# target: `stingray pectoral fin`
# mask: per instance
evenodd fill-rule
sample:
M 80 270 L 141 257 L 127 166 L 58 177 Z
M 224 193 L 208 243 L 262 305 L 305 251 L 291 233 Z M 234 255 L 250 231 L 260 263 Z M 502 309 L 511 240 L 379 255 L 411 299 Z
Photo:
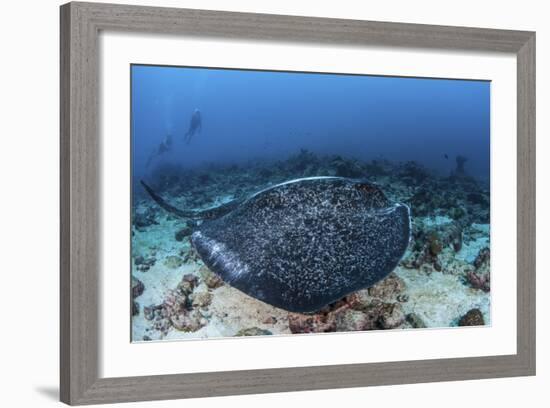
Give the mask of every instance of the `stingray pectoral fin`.
M 160 207 L 169 212 L 183 218 L 197 218 L 197 212 L 190 210 L 182 210 L 175 207 L 169 204 L 161 197 L 149 186 L 142 180 L 140 180 L 141 185 L 142 185 L 151 197 Z

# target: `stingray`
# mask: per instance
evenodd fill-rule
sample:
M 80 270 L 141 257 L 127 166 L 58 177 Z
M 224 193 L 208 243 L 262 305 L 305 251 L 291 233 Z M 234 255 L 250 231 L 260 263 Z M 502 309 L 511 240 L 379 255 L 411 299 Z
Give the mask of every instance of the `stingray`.
M 153 199 L 164 209 L 181 217 L 202 220 L 190 237 L 190 241 L 207 267 L 222 278 L 224 282 L 248 295 L 279 308 L 294 312 L 315 312 L 353 292 L 369 287 L 383 279 L 395 268 L 404 254 L 409 242 L 411 229 L 409 208 L 403 204 L 391 202 L 378 186 L 363 180 L 338 177 L 313 177 L 293 180 L 272 186 L 246 197 L 206 210 L 182 210 L 170 205 L 142 181 L 143 185 Z

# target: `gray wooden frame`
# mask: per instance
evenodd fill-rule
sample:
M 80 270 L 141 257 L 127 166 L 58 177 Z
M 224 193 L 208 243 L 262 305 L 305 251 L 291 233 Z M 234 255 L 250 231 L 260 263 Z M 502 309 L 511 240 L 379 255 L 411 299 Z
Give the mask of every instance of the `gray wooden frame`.
M 60 388 L 62 401 L 69 404 L 85 404 L 275 392 L 518 376 L 535 375 L 535 33 L 531 32 L 287 16 L 87 3 L 69 3 L 61 7 L 61 110 L 60 114 L 61 226 Z M 98 378 L 98 290 L 100 234 L 98 212 L 100 152 L 98 130 L 98 35 L 101 30 L 252 39 L 341 44 L 359 46 L 370 45 L 469 50 L 514 53 L 517 57 L 517 232 L 517 354 L 502 356 L 289 368 L 118 378 Z

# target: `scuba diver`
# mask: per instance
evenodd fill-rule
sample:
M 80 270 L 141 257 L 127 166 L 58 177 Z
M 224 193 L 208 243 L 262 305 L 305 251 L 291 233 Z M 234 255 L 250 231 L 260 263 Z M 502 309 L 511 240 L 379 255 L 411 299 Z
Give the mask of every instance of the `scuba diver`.
M 154 158 L 159 156 L 165 153 L 170 151 L 172 148 L 172 137 L 169 133 L 162 142 L 161 142 L 156 150 L 152 152 L 147 161 L 146 166 L 147 167 L 148 167 Z
M 191 117 L 188 130 L 184 136 L 184 139 L 187 145 L 188 144 L 190 143 L 193 136 L 197 131 L 200 133 L 202 129 L 202 123 L 201 114 L 199 110 L 200 109 L 195 109 Z

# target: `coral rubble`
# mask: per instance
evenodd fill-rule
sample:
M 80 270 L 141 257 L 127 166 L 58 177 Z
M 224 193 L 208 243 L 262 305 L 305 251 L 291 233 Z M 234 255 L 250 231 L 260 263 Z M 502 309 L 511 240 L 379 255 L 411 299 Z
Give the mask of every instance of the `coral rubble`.
M 412 213 L 412 232 L 408 250 L 397 268 L 387 278 L 373 286 L 353 293 L 315 313 L 291 313 L 260 302 L 226 284 L 205 266 L 188 239 L 201 220 L 179 219 L 161 210 L 136 188 L 132 211 L 132 300 L 133 340 L 142 340 L 220 337 L 388 329 L 403 329 L 460 325 L 482 325 L 490 323 L 490 201 L 488 183 L 470 176 L 471 162 L 463 156 L 456 156 L 451 174 L 436 173 L 415 162 L 393 162 L 380 158 L 364 161 L 339 155 L 321 155 L 304 148 L 285 160 L 268 162 L 259 160 L 238 164 L 208 164 L 199 169 L 188 169 L 180 165 L 160 164 L 154 168 L 147 181 L 177 208 L 203 209 L 219 205 L 289 179 L 318 176 L 341 176 L 365 179 L 380 186 L 392 201 L 407 203 Z

